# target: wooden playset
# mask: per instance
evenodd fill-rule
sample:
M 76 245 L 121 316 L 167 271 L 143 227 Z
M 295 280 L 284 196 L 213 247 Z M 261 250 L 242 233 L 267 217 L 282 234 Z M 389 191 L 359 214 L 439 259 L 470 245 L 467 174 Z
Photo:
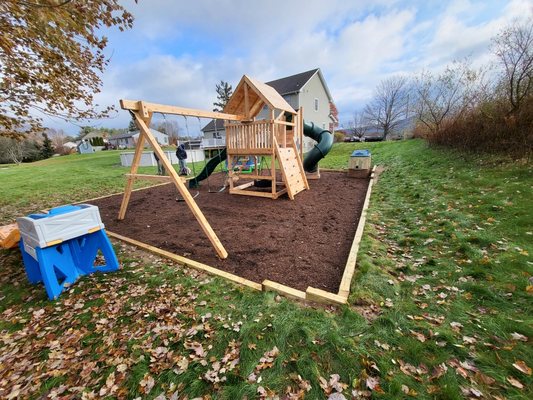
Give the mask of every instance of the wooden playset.
M 170 181 L 174 184 L 218 254 L 220 258 L 227 258 L 227 252 L 188 190 L 184 181 L 174 169 L 149 128 L 153 113 L 158 113 L 219 119 L 225 120 L 230 193 L 235 194 L 277 198 L 286 192 L 291 200 L 297 193 L 309 188 L 302 162 L 302 150 L 303 130 L 302 109 L 296 112 L 275 89 L 244 75 L 222 113 L 138 101 L 120 100 L 121 107 L 130 111 L 140 130 L 130 171 L 128 175 L 118 219 L 124 220 L 135 180 L 141 179 Z M 148 175 L 138 174 L 138 167 L 145 142 L 148 142 L 170 176 Z M 241 176 L 235 167 L 242 156 L 270 157 L 270 167 L 267 173 L 258 169 L 259 163 L 255 163 L 254 171 L 245 177 L 252 181 L 234 186 Z M 270 192 L 253 190 L 254 180 L 270 181 Z M 265 106 L 268 111 L 268 119 L 256 119 Z M 283 180 L 277 183 L 276 173 L 278 166 Z
M 237 194 L 266 197 L 275 199 L 286 192 L 291 200 L 300 192 L 309 188 L 302 162 L 302 148 L 301 144 L 303 139 L 302 116 L 302 108 L 297 112 L 283 99 L 275 89 L 244 75 L 224 110 L 232 114 L 245 115 L 243 120 L 225 123 L 230 190 L 230 194 Z M 255 163 L 253 173 L 246 176 L 248 182 L 235 186 L 236 182 L 240 179 L 240 175 L 234 167 L 237 161 L 242 156 L 246 157 L 253 156 L 257 159 L 267 156 L 270 160 L 270 167 L 267 171 L 259 169 L 259 162 Z M 254 190 L 254 184 L 257 179 L 270 181 L 270 192 Z M 276 174 L 277 165 L 281 171 L 282 181 L 279 189 Z M 257 118 L 261 111 L 266 118 L 261 120 Z

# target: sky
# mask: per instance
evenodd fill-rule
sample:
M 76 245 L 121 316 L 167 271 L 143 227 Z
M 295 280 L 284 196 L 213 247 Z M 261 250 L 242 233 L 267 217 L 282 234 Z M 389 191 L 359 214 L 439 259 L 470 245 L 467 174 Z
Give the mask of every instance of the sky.
M 102 91 L 95 96 L 96 104 L 115 105 L 118 111 L 111 119 L 72 123 L 50 118 L 43 120 L 46 126 L 63 130 L 72 136 L 79 132 L 79 125 L 114 128 L 127 128 L 130 118 L 128 112 L 120 109 L 118 103 L 121 98 L 210 110 L 216 98 L 215 85 L 223 79 L 235 87 L 244 74 L 265 82 L 316 68 L 321 69 L 338 110 L 341 124 L 347 125 L 355 111 L 361 110 L 372 97 L 373 90 L 382 79 L 399 74 L 413 76 L 423 70 L 438 71 L 453 61 L 468 58 L 475 67 L 491 63 L 490 39 L 511 22 L 533 14 L 533 0 L 466 0 L 446 1 L 438 0 L 406 1 L 384 0 L 199 0 L 139 0 L 137 4 L 132 0 L 124 0 L 120 3 L 135 16 L 134 28 L 123 33 L 114 28 L 102 32 L 110 39 L 106 52 L 110 62 L 103 76 Z M 184 131 L 185 124 L 193 133 L 198 131 L 201 122 L 189 118 L 186 125 L 182 117 L 167 117 L 176 119 Z

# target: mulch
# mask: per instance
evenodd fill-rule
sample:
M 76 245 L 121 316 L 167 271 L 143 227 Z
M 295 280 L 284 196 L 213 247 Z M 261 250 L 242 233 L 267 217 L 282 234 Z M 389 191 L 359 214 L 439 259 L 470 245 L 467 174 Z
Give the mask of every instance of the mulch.
M 199 192 L 196 202 L 229 254 L 225 261 L 218 258 L 214 249 L 185 203 L 176 201 L 179 195 L 174 185 L 168 184 L 132 193 L 126 217 L 123 221 L 116 220 L 123 195 L 112 196 L 90 202 L 99 207 L 102 219 L 108 230 L 237 275 L 259 283 L 266 279 L 305 291 L 309 286 L 337 293 L 360 216 L 369 180 L 349 178 L 345 172 L 322 172 L 320 180 L 309 180 L 310 190 L 302 192 L 292 201 L 285 195 L 276 200 L 240 195 L 230 195 L 228 191 L 209 193 L 221 187 L 225 176 L 221 173 L 215 173 L 197 189 L 190 189 L 192 194 Z

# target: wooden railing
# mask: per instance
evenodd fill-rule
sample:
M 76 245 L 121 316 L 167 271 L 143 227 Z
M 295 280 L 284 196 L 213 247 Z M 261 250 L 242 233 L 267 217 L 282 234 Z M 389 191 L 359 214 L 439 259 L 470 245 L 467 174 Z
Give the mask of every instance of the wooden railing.
M 257 154 L 273 152 L 274 142 L 274 132 L 278 133 L 279 126 L 271 121 L 261 120 L 243 124 L 228 124 L 225 126 L 226 132 L 226 145 L 229 153 L 250 154 Z

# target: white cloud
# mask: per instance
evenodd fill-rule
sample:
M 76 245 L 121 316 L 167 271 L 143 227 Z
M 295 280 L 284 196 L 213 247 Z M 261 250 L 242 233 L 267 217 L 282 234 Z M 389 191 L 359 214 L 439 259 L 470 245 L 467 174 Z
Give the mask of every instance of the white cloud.
M 215 95 L 215 84 L 222 79 L 236 84 L 244 73 L 266 81 L 318 67 L 322 69 L 341 115 L 341 120 L 366 103 L 380 80 L 399 73 L 411 74 L 424 68 L 438 69 L 455 59 L 471 54 L 475 63 L 488 61 L 489 39 L 514 18 L 533 12 L 531 0 L 513 0 L 505 4 L 477 1 L 455 0 L 437 11 L 421 2 L 403 1 L 379 1 L 311 0 L 307 1 L 283 0 L 256 2 L 241 0 L 205 0 L 196 2 L 167 0 L 145 0 L 136 5 L 131 1 L 123 2 L 137 17 L 133 30 L 121 33 L 110 32 L 113 59 L 104 76 L 103 92 L 96 97 L 100 104 L 117 104 L 122 97 L 211 110 Z M 114 127 L 127 126 L 129 116 L 122 111 L 118 117 L 100 124 Z M 73 134 L 78 128 L 68 128 Z

